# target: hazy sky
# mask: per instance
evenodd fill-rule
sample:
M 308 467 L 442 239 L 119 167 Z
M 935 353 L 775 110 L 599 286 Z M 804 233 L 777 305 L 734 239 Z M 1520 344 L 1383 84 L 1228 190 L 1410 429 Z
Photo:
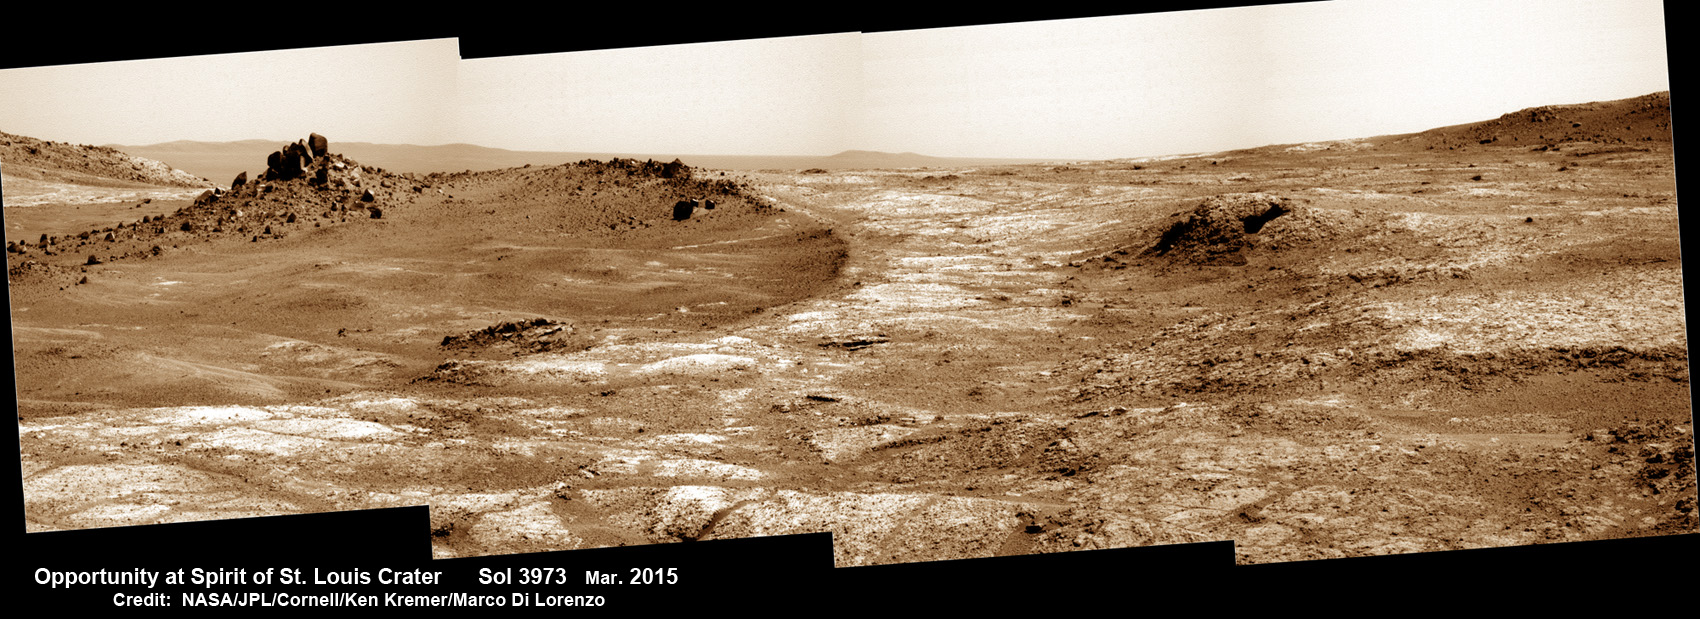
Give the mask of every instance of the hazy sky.
M 673 154 L 828 154 L 851 149 L 978 157 L 1111 158 L 1182 153 L 1408 132 L 1485 119 L 1530 106 L 1623 98 L 1669 89 L 1662 2 L 1644 0 L 1338 1 L 911 31 L 810 36 L 460 61 L 454 39 L 444 40 L 0 71 L 0 130 L 46 139 L 84 143 L 146 144 L 176 140 L 294 139 L 314 130 L 337 140 L 424 144 L 463 142 L 510 149 Z
M 861 35 L 841 34 L 469 60 L 460 63 L 461 96 L 460 127 L 467 142 L 523 150 L 739 155 L 833 154 L 850 143 L 861 100 Z
M 295 141 L 314 131 L 340 140 L 397 143 L 436 144 L 456 141 L 453 112 L 459 49 L 455 39 L 437 40 L 0 70 L 0 131 L 48 140 L 74 143 L 143 145 L 180 140 L 225 141 L 256 139 Z
M 871 150 L 909 150 L 933 155 L 1103 158 L 1197 152 L 1263 145 L 1401 133 L 1491 118 L 1525 107 L 1631 97 L 1669 88 L 1661 2 L 1653 1 L 1370 1 L 1357 0 L 876 34 L 863 37 L 865 112 L 858 143 Z

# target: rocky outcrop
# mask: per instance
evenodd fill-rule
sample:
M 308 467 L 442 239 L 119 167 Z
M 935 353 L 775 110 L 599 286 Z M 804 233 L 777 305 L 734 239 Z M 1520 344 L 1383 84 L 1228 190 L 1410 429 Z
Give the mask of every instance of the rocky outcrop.
M 1170 256 L 1201 264 L 1244 264 L 1244 259 L 1239 253 L 1254 244 L 1250 236 L 1259 233 L 1268 221 L 1292 212 L 1296 207 L 1286 198 L 1260 193 L 1219 195 L 1206 199 L 1191 211 L 1166 226 L 1155 244 L 1145 251 L 1145 255 Z
M 213 182 L 173 168 L 162 162 L 132 155 L 104 146 L 82 145 L 50 141 L 0 132 L 0 160 L 5 162 L 7 176 L 57 182 L 103 185 L 98 179 L 110 179 L 170 187 L 211 187 Z
M 406 202 L 422 191 L 422 185 L 412 177 L 394 175 L 376 167 L 364 166 L 334 153 L 313 154 L 314 147 L 329 144 L 315 133 L 314 138 L 299 140 L 270 153 L 264 173 L 252 180 L 242 171 L 231 182 L 228 190 L 215 186 L 200 193 L 189 205 L 169 214 L 144 215 L 137 221 L 67 236 L 66 242 L 54 247 L 50 236 L 43 234 L 40 249 L 20 242 L 9 247 L 12 253 L 38 252 L 46 257 L 87 249 L 101 252 L 96 256 L 104 262 L 133 258 L 144 259 L 159 255 L 157 244 L 168 238 L 173 245 L 235 236 L 255 243 L 284 238 L 301 229 L 349 222 L 351 216 L 333 217 L 336 212 L 356 211 L 371 219 L 381 219 L 393 201 Z M 307 213 L 324 213 L 320 218 Z
M 662 166 L 661 175 L 664 178 L 680 178 L 687 179 L 691 176 L 690 168 L 679 159 L 675 160 Z

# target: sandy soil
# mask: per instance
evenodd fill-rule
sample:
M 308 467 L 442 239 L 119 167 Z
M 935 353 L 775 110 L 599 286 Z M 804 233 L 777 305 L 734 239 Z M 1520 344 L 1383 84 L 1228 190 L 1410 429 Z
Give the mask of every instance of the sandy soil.
M 50 255 L 37 247 L 9 256 L 25 494 L 31 531 L 430 503 L 437 557 L 833 531 L 839 566 L 1234 539 L 1241 563 L 1259 563 L 1695 532 L 1692 422 L 1672 150 L 1668 141 L 1459 144 L 1451 127 L 1426 138 L 1273 147 L 1199 157 L 973 169 L 727 174 L 699 170 L 688 184 L 633 161 L 428 177 L 365 171 L 382 217 L 342 210 L 358 193 L 296 181 L 224 196 Z M 718 207 L 674 222 L 674 201 L 715 194 Z

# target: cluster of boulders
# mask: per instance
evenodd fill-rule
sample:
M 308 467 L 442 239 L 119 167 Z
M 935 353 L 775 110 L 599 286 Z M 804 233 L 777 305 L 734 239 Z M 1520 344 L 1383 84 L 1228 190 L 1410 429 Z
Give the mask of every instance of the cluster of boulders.
M 309 173 L 315 158 L 324 158 L 328 153 L 328 139 L 316 133 L 311 133 L 308 138 L 287 145 L 282 149 L 269 154 L 267 161 L 268 166 L 264 176 L 265 180 L 287 181 L 303 177 Z M 245 172 L 237 179 L 245 181 Z M 322 178 L 324 167 L 320 166 L 320 175 Z
M 245 171 L 232 180 L 229 193 L 242 197 L 255 197 L 273 192 L 275 182 L 285 183 L 304 178 L 310 187 L 344 194 L 339 201 L 334 195 L 321 193 L 320 198 L 329 198 L 340 203 L 333 207 L 332 211 L 346 212 L 352 209 L 364 209 L 371 218 L 381 218 L 383 212 L 374 203 L 379 199 L 373 190 L 374 186 L 391 187 L 393 183 L 387 179 L 382 179 L 382 170 L 362 165 L 328 151 L 328 138 L 314 132 L 305 139 L 286 145 L 268 156 L 266 170 L 261 176 L 262 183 L 250 183 Z M 197 205 L 216 201 L 225 194 L 215 189 L 197 198 Z M 422 190 L 417 185 L 412 188 L 415 193 Z
M 376 201 L 376 197 L 369 187 L 363 187 L 362 173 L 377 174 L 377 169 L 359 165 L 328 152 L 328 138 L 312 132 L 308 138 L 286 145 L 268 156 L 266 170 L 260 178 L 265 181 L 280 181 L 284 182 L 305 178 L 311 186 L 330 189 L 361 189 L 360 201 L 368 203 Z M 232 181 L 230 190 L 235 191 L 248 184 L 247 173 L 243 172 Z M 262 193 L 270 187 L 260 187 Z

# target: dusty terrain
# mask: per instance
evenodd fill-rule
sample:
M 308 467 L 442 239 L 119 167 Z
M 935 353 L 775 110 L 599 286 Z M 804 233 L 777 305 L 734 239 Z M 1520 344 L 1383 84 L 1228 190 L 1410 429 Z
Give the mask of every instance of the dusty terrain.
M 37 242 L 40 235 L 74 234 L 131 217 L 169 212 L 168 202 L 190 199 L 215 184 L 207 179 L 196 177 L 155 160 L 137 157 L 105 147 L 54 142 L 0 132 L 0 185 L 4 190 L 6 243 Z
M 832 531 L 839 566 L 1232 539 L 1244 564 L 1696 532 L 1692 420 L 1668 94 L 1626 101 L 1524 110 L 1493 121 L 1417 134 L 1168 158 L 998 168 L 730 173 L 621 160 L 463 174 L 395 175 L 330 153 L 314 159 L 327 178 L 261 181 L 92 229 L 86 240 L 67 230 L 8 254 L 28 527 L 51 530 L 430 503 L 437 557 Z M 674 222 L 673 203 L 698 196 L 718 204 Z

